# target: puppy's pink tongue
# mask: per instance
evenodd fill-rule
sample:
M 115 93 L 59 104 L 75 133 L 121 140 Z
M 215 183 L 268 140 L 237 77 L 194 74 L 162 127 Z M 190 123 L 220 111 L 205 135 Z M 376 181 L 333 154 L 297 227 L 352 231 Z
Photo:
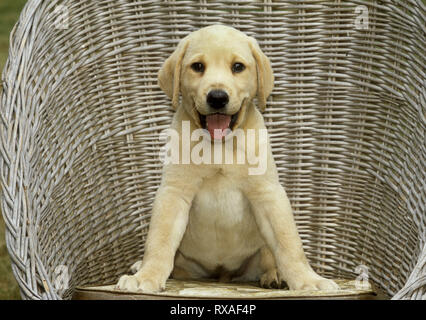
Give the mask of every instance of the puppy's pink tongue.
M 218 114 L 214 114 L 206 116 L 207 129 L 211 135 L 212 139 L 222 139 L 228 133 L 226 129 L 229 129 L 229 126 L 231 121 L 231 117 L 230 115 Z

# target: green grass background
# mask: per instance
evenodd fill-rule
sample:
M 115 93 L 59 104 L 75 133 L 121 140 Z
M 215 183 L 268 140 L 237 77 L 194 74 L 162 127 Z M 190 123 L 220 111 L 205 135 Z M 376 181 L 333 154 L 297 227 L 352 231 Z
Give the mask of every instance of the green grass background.
M 27 0 L 0 0 L 0 71 L 2 72 L 8 55 L 9 39 L 10 32 L 19 18 L 19 15 Z M 20 299 L 19 288 L 13 276 L 11 268 L 10 259 L 8 255 L 5 240 L 5 228 L 3 219 L 0 214 L 0 300 L 13 299 Z

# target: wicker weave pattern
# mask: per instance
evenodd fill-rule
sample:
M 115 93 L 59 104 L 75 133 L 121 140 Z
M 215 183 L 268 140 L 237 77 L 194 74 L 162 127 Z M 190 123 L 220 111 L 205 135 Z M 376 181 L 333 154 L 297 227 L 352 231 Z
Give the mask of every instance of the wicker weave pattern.
M 7 225 L 7 243 L 15 275 L 25 299 L 69 298 L 75 285 L 111 283 L 142 255 L 152 201 L 159 183 L 161 166 L 158 155 L 161 142 L 157 135 L 169 125 L 172 114 L 169 101 L 156 84 L 157 71 L 180 39 L 191 31 L 215 23 L 231 25 L 257 38 L 272 62 L 276 79 L 276 85 L 265 114 L 280 178 L 290 197 L 306 252 L 314 268 L 320 273 L 335 277 L 356 278 L 358 265 L 368 265 L 370 279 L 394 298 L 426 298 L 426 172 L 425 6 L 420 1 L 378 0 L 370 1 L 311 0 L 301 1 L 248 0 L 232 1 L 133 1 L 119 0 L 83 1 L 29 0 L 12 35 L 9 59 L 3 74 L 3 93 L 1 97 L 0 148 L 1 209 Z M 359 15 L 355 9 L 361 5 L 368 7 L 369 27 L 359 30 L 354 23 Z M 59 266 L 65 266 L 70 276 L 68 291 L 58 291 Z M 69 18 L 68 28 L 58 28 L 58 5 L 63 5 Z

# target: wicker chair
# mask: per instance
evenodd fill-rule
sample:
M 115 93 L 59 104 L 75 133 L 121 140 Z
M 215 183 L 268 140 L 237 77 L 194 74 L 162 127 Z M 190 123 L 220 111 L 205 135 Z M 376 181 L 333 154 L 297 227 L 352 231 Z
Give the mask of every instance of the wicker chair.
M 335 278 L 356 278 L 366 265 L 370 281 L 393 298 L 426 299 L 426 199 L 425 166 L 426 162 L 425 7 L 421 1 L 379 0 L 369 1 L 312 0 L 182 1 L 87 1 L 29 0 L 12 34 L 9 58 L 3 73 L 3 92 L 1 97 L 0 146 L 1 210 L 7 227 L 6 238 L 14 274 L 19 284 L 22 297 L 28 299 L 70 299 L 76 286 L 112 283 L 143 255 L 152 202 L 161 174 L 159 133 L 169 125 L 172 115 L 170 102 L 157 86 L 156 75 L 162 63 L 183 36 L 201 27 L 216 23 L 231 25 L 256 38 L 273 63 L 276 85 L 264 114 L 281 180 L 289 195 L 308 258 L 318 273 Z

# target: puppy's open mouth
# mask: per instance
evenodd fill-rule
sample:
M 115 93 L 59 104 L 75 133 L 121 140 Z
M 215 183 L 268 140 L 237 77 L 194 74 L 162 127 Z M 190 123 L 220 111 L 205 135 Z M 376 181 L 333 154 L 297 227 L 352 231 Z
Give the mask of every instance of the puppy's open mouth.
M 222 139 L 233 130 L 239 115 L 239 110 L 236 114 L 230 115 L 220 113 L 216 113 L 207 115 L 203 115 L 199 113 L 200 121 L 202 128 L 208 130 L 212 139 Z

